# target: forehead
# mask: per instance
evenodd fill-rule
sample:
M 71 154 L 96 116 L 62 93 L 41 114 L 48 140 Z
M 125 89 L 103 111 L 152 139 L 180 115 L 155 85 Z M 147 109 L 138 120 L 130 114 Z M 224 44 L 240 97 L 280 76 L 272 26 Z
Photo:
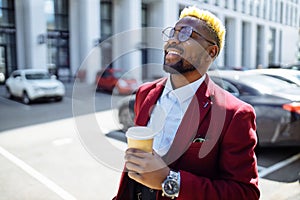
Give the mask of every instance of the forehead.
M 194 28 L 194 30 L 198 30 L 200 33 L 200 29 L 201 30 L 205 29 L 206 25 L 207 24 L 203 21 L 195 17 L 188 16 L 186 17 L 185 17 L 181 19 L 176 23 L 175 28 L 179 28 L 185 26 L 190 26 Z

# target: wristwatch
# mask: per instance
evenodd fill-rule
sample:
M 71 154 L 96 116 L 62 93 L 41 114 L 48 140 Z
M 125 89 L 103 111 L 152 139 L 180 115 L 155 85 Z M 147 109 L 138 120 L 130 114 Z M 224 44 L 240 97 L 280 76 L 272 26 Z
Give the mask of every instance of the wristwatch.
M 180 188 L 180 172 L 177 172 L 170 170 L 169 174 L 165 180 L 163 181 L 162 186 L 162 196 L 165 196 L 170 198 L 173 199 L 176 197 L 178 197 Z

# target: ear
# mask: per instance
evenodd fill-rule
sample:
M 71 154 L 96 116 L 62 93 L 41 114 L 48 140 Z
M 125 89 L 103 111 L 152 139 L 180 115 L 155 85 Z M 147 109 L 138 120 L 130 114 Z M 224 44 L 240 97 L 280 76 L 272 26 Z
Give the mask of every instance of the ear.
M 209 54 L 209 56 L 212 57 L 210 58 L 214 60 L 217 56 L 219 51 L 219 49 L 217 45 L 212 45 L 214 46 L 210 46 L 208 50 Z

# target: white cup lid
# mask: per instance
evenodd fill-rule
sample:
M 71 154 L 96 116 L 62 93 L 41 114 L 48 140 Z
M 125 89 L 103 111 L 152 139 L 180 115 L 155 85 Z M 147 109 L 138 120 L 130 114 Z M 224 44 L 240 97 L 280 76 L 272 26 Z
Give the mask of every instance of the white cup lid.
M 131 127 L 127 130 L 126 135 L 127 138 L 138 140 L 143 140 L 152 139 L 154 136 L 155 135 L 152 129 L 148 127 L 144 126 L 133 126 L 135 127 Z

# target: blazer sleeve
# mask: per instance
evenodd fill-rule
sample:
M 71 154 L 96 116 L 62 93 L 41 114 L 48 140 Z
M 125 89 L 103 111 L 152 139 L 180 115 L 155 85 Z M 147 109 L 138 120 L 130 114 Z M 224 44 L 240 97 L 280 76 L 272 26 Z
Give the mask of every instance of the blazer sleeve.
M 225 200 L 245 199 L 252 200 L 259 199 L 260 193 L 258 187 L 258 175 L 256 161 L 256 157 L 254 151 L 257 141 L 256 133 L 255 114 L 253 108 L 247 104 L 243 104 L 234 114 L 228 126 L 219 142 L 220 148 L 218 160 L 219 168 L 219 178 L 214 180 L 204 177 L 200 177 L 186 171 L 180 171 L 181 177 L 181 186 L 178 200 L 183 200 L 187 199 L 191 200 L 195 199 L 199 200 L 204 199 L 216 200 L 220 199 Z

